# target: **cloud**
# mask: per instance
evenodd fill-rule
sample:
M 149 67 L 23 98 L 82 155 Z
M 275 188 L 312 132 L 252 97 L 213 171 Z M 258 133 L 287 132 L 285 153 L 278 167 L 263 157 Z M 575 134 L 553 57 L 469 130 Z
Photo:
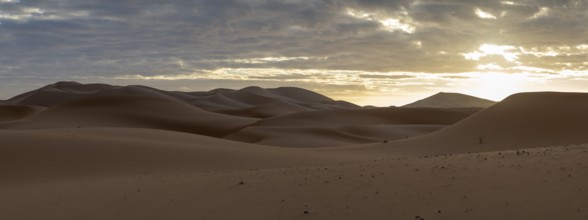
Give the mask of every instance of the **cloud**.
M 479 8 L 477 8 L 475 9 L 475 13 L 479 18 L 486 19 L 492 19 L 496 20 L 497 18 L 496 16 L 490 13 L 484 11 Z
M 381 74 L 362 74 L 358 77 L 369 79 L 407 79 L 414 78 L 414 76 L 406 75 L 399 75 Z
M 471 1 L 395 0 L 194 0 L 172 0 L 168 1 L 136 0 L 75 1 L 67 0 L 0 0 L 0 76 L 25 78 L 64 79 L 73 76 L 95 78 L 113 78 L 136 75 L 147 77 L 210 76 L 205 73 L 221 70 L 253 69 L 271 71 L 276 73 L 256 76 L 258 80 L 296 79 L 305 76 L 281 72 L 279 70 L 317 70 L 336 75 L 338 71 L 349 71 L 358 75 L 338 80 L 357 80 L 381 77 L 371 73 L 402 72 L 437 74 L 467 72 L 503 68 L 521 72 L 523 67 L 545 69 L 555 72 L 586 69 L 586 48 L 577 48 L 588 44 L 588 2 L 576 0 L 551 1 L 545 0 L 501 1 L 475 0 Z

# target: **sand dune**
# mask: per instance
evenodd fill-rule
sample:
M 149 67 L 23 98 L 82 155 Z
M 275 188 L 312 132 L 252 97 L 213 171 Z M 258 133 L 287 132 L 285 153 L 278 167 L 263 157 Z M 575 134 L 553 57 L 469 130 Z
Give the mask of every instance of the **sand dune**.
M 337 101 L 317 93 L 303 89 L 292 87 L 286 87 L 271 89 L 265 89 L 258 87 L 249 87 L 238 90 L 226 89 L 217 89 L 205 92 L 190 92 L 166 91 L 139 85 L 121 86 L 116 86 L 104 84 L 83 84 L 75 82 L 59 82 L 14 97 L 6 101 L 7 104 L 18 105 L 31 105 L 48 107 L 57 105 L 75 100 L 100 96 L 142 96 L 164 98 L 181 101 L 209 111 L 231 114 L 238 116 L 253 116 L 262 118 L 302 111 L 325 109 L 359 108 L 359 106 L 343 101 Z
M 35 114 L 44 110 L 46 108 L 34 106 L 29 106 L 7 105 L 1 105 L 0 103 L 0 123 L 3 122 L 17 120 L 25 118 Z
M 182 102 L 165 98 L 141 96 L 97 96 L 89 98 L 80 99 L 51 107 L 44 111 L 24 119 L 0 124 L 0 128 L 7 129 L 38 129 L 61 128 L 100 127 L 113 127 L 146 128 L 184 132 L 217 137 L 222 137 L 257 121 L 257 119 L 232 116 L 208 112 Z
M 389 151 L 410 152 L 417 154 L 458 153 L 530 148 L 532 147 L 585 143 L 588 143 L 588 136 L 585 135 L 588 130 L 588 118 L 584 117 L 588 109 L 588 93 L 566 93 L 542 92 L 540 93 L 523 93 L 512 95 L 501 102 L 453 125 L 433 133 L 406 140 L 401 140 L 383 145 L 371 145 L 371 147 L 388 149 Z M 359 150 L 367 146 L 350 147 Z
M 117 86 L 61 82 L 15 97 L 0 105 L 0 189 L 0 214 L 8 219 L 587 219 L 587 193 L 588 119 L 588 93 L 527 93 L 514 95 L 488 108 L 446 108 L 453 106 L 464 106 L 464 102 L 429 103 L 440 108 L 362 108 L 305 90 L 294 88 L 264 89 L 252 86 L 241 90 L 219 89 L 206 92 L 170 92 L 142 86 Z
M 445 127 L 445 125 L 414 125 L 410 124 L 404 125 L 354 125 L 350 124 L 345 126 L 322 126 L 318 125 L 312 126 L 250 126 L 240 130 L 225 137 L 225 139 L 233 140 L 243 142 L 275 146 L 305 148 L 330 147 L 381 142 L 408 138 L 422 135 L 433 132 Z
M 208 92 L 190 93 L 198 99 L 192 102 L 194 105 L 210 111 L 241 116 L 249 116 L 263 118 L 305 111 L 328 109 L 359 108 L 359 106 L 343 101 L 336 101 L 320 94 L 299 88 L 289 87 L 284 87 L 272 89 L 265 89 L 258 87 L 247 87 L 240 90 L 230 90 L 226 89 L 214 90 Z
M 289 126 L 330 125 L 370 125 L 393 124 L 418 124 L 441 125 L 448 125 L 459 121 L 480 110 L 475 108 L 467 109 L 444 109 L 422 108 L 377 108 L 355 109 L 344 109 L 324 111 L 319 111 L 303 112 L 270 118 L 259 121 L 256 126 L 278 126 L 282 125 Z
M 323 155 L 301 150 L 253 145 L 191 134 L 149 129 L 117 128 L 82 128 L 80 129 L 63 129 L 16 131 L 0 131 L 0 138 L 2 142 L 0 149 L 0 171 L 3 177 L 2 185 L 10 183 L 32 183 L 40 181 L 47 181 L 67 179 L 94 178 L 103 176 L 110 177 L 127 174 L 139 174 L 152 172 L 173 171 L 209 171 L 230 170 L 235 171 L 253 169 L 316 165 L 346 161 L 341 158 Z
M 48 85 L 39 89 L 35 90 L 19 95 L 7 100 L 6 103 L 17 105 L 29 105 L 49 107 L 58 105 L 80 99 L 102 96 L 140 96 L 184 100 L 186 97 L 176 93 L 159 90 L 144 86 L 116 86 L 104 84 L 83 84 L 75 82 L 56 82 L 58 83 Z
M 259 118 L 267 118 L 275 116 L 286 115 L 294 113 L 308 111 L 312 111 L 312 109 L 279 100 L 266 104 L 262 104 L 251 107 L 246 107 L 234 109 L 226 109 L 216 110 L 215 112 L 231 115 L 238 116 L 250 117 Z
M 276 146 L 308 148 L 309 147 L 327 147 L 380 142 L 414 137 L 432 132 L 454 123 L 474 113 L 480 109 L 443 109 L 421 108 L 368 108 L 366 109 L 344 109 L 301 112 L 264 119 L 245 128 L 235 132 L 225 137 L 227 139 L 245 142 Z
M 437 108 L 486 108 L 495 104 L 496 102 L 489 100 L 467 95 L 458 93 L 447 93 L 441 92 L 426 98 L 403 106 L 403 107 L 418 108 L 420 107 Z

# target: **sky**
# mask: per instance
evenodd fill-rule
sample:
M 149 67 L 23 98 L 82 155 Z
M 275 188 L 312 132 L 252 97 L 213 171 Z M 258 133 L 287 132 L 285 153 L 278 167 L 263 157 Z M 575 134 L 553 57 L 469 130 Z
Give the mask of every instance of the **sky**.
M 195 0 L 0 0 L 0 100 L 58 81 L 76 81 L 86 83 L 106 83 L 119 85 L 140 84 L 168 90 L 201 91 L 217 88 L 241 88 L 254 85 L 265 87 L 295 86 L 312 90 L 329 96 L 363 105 L 387 106 L 405 104 L 439 92 L 458 92 L 498 101 L 513 93 L 532 91 L 567 91 L 588 92 L 588 0 L 533 0 L 511 1 L 477 0 Z

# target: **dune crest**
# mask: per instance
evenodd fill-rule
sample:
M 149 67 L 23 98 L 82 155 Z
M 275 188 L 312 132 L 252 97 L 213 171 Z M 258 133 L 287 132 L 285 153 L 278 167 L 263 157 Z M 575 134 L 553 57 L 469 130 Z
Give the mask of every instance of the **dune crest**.
M 80 99 L 101 96 L 144 96 L 170 99 L 180 101 L 209 111 L 228 114 L 233 114 L 237 116 L 247 116 L 263 118 L 296 112 L 326 109 L 359 108 L 359 106 L 343 101 L 337 101 L 317 93 L 304 89 L 292 87 L 285 87 L 268 89 L 252 86 L 238 90 L 228 89 L 216 89 L 205 92 L 190 92 L 166 91 L 139 85 L 117 86 L 102 84 L 83 84 L 75 82 L 57 82 L 29 92 L 16 96 L 5 101 L 6 104 L 17 105 L 28 105 L 49 107 Z M 275 110 L 265 110 L 265 106 Z
M 441 92 L 421 100 L 402 106 L 403 107 L 415 108 L 416 107 L 441 108 L 486 108 L 495 104 L 496 102 L 489 100 L 467 95 L 458 93 L 449 93 Z

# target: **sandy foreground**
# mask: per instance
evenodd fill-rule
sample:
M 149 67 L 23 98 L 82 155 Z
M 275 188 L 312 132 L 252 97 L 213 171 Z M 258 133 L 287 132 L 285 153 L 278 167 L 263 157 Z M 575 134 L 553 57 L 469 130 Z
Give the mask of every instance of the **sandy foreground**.
M 0 219 L 398 219 L 588 219 L 588 144 L 588 118 L 588 95 L 577 93 L 535 93 L 515 95 L 488 108 L 362 108 L 301 89 L 285 88 L 269 90 L 253 87 L 240 90 L 216 90 L 199 93 L 168 92 L 140 86 L 120 87 L 98 84 L 57 83 L 13 98 L 0 105 Z M 462 96 L 448 97 L 456 105 Z
M 149 169 L 150 162 L 143 164 L 146 170 L 131 169 L 121 172 L 119 168 L 133 165 L 118 164 L 115 171 L 108 167 L 77 167 L 73 164 L 66 168 L 60 167 L 58 171 L 47 168 L 45 172 L 55 172 L 62 175 L 41 176 L 34 179 L 13 177 L 20 180 L 1 184 L 0 192 L 3 205 L 0 209 L 3 216 L 9 219 L 367 219 L 588 219 L 588 190 L 587 186 L 588 178 L 588 145 L 565 146 L 508 151 L 416 157 L 405 157 L 350 161 L 335 159 L 322 161 L 318 158 L 296 161 L 296 155 L 288 161 L 240 161 L 236 159 L 224 162 L 242 166 L 235 168 L 224 164 L 203 169 L 189 167 L 166 169 Z M 105 166 L 112 165 L 110 161 L 104 160 Z M 133 156 L 129 155 L 127 160 L 132 161 Z M 276 167 L 262 167 L 270 164 Z M 75 173 L 81 169 L 84 174 Z

